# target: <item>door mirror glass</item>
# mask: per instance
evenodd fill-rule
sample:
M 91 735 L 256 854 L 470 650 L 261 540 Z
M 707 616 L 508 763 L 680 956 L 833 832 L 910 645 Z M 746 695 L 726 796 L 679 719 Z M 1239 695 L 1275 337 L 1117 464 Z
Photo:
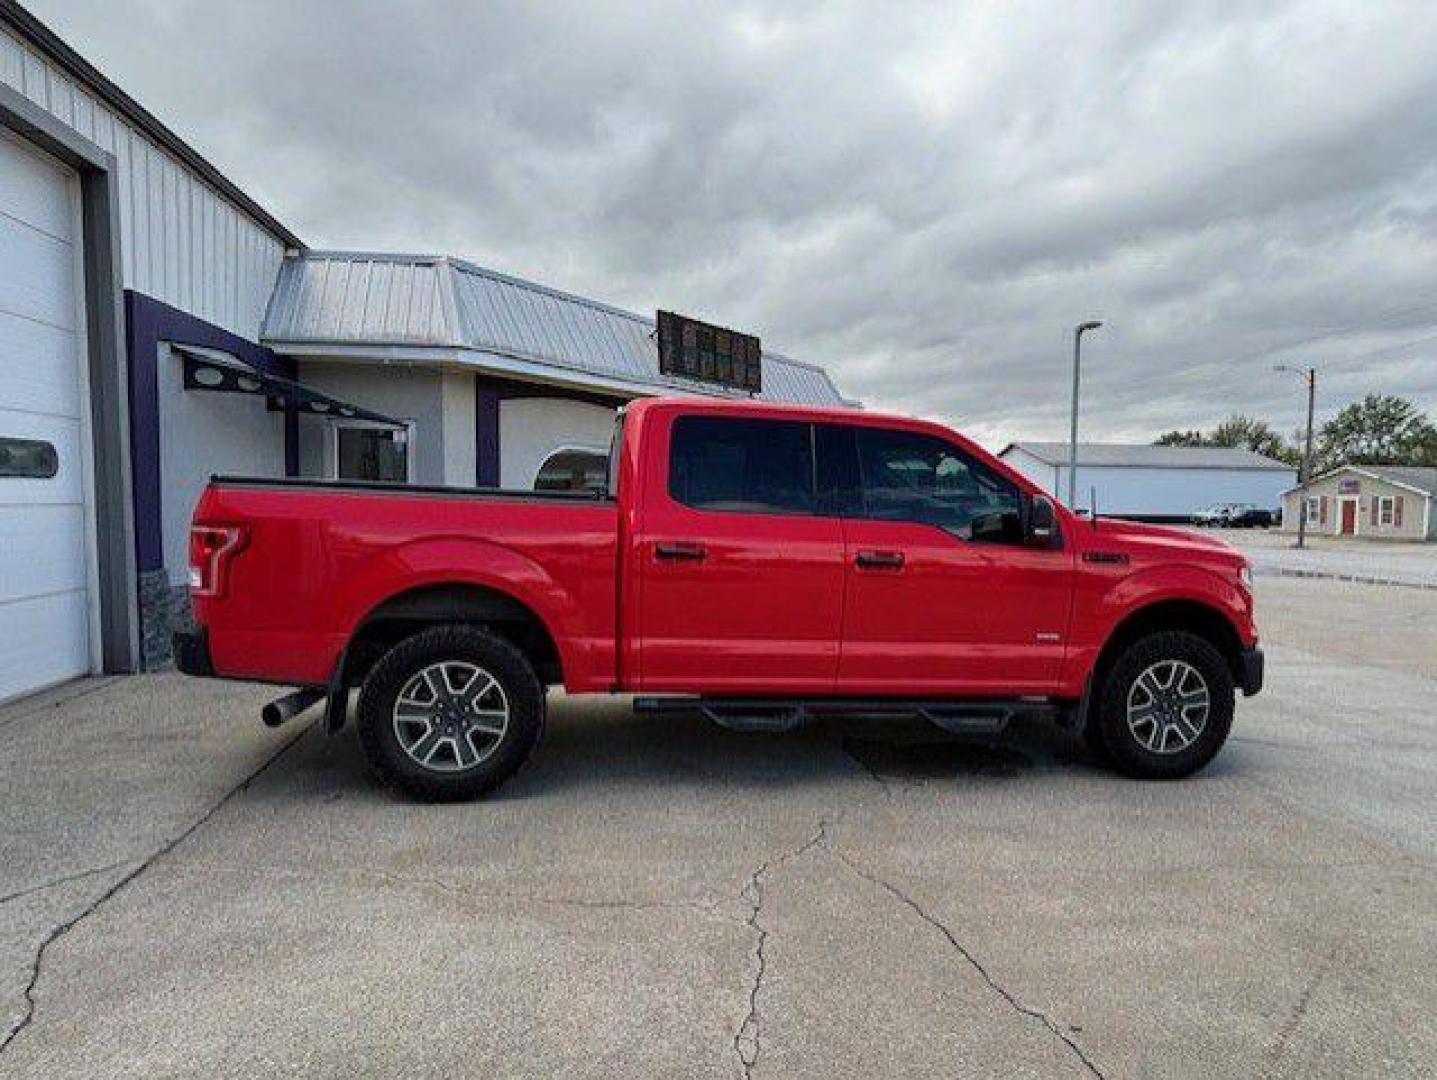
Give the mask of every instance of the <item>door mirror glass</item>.
M 1041 548 L 1058 547 L 1061 541 L 1061 535 L 1058 527 L 1056 510 L 1051 500 L 1044 495 L 1033 495 L 1028 498 L 1027 512 L 1025 516 L 1024 539 L 1027 546 Z

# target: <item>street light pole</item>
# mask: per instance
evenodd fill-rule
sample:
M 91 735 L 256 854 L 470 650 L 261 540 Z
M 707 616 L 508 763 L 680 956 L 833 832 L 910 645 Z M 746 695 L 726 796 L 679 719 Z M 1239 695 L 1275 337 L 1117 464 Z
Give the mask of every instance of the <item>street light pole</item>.
M 1081 352 L 1081 341 L 1084 333 L 1102 326 L 1102 321 L 1087 321 L 1075 326 L 1074 333 L 1073 378 L 1071 412 L 1068 499 L 1067 503 L 1070 510 L 1076 510 L 1076 483 Z
M 1303 488 L 1311 480 L 1314 428 L 1316 367 L 1301 368 L 1288 365 L 1277 365 L 1274 370 L 1297 374 L 1305 380 L 1307 388 L 1307 414 L 1304 452 L 1299 471 L 1299 487 Z M 1300 549 L 1305 547 L 1307 508 L 1307 492 L 1303 490 L 1298 526 L 1298 535 L 1296 547 Z

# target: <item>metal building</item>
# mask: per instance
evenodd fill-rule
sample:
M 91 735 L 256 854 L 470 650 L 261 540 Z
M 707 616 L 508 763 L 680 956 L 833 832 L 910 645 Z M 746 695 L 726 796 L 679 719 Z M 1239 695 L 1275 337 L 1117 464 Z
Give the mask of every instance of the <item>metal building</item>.
M 316 253 L 16 2 L 0 0 L 0 551 L 0 701 L 83 674 L 164 665 L 172 624 L 185 617 L 186 533 L 195 498 L 210 473 L 367 477 L 472 485 L 569 486 L 591 482 L 617 404 L 643 394 L 732 392 L 660 375 L 650 320 L 448 258 Z M 787 401 L 843 403 L 823 371 L 770 353 L 764 356 L 764 396 Z
M 1282 492 L 1295 483 L 1296 471 L 1286 464 L 1245 449 L 1090 443 L 1079 443 L 1076 491 L 1078 509 L 1090 509 L 1095 494 L 1098 514 L 1153 521 L 1188 521 L 1203 508 L 1222 503 L 1246 503 L 1275 512 L 1281 504 Z M 999 453 L 1002 459 L 1046 490 L 1066 501 L 1071 447 L 1066 442 L 1012 442 Z

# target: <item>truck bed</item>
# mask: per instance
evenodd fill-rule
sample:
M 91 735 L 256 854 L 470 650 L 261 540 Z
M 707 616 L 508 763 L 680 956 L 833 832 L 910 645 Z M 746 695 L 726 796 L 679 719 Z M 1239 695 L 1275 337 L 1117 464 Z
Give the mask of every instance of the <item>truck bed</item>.
M 196 616 L 210 626 L 208 646 L 216 668 L 230 675 L 310 685 L 326 684 L 354 629 L 395 596 L 431 588 L 503 589 L 544 617 L 561 653 L 565 682 L 571 689 L 607 689 L 614 680 L 618 511 L 614 500 L 585 493 L 519 491 L 367 482 L 217 476 L 207 488 L 196 515 L 196 522 L 242 525 L 246 532 L 243 551 L 229 562 L 222 618 L 207 619 L 208 598 L 195 597 Z

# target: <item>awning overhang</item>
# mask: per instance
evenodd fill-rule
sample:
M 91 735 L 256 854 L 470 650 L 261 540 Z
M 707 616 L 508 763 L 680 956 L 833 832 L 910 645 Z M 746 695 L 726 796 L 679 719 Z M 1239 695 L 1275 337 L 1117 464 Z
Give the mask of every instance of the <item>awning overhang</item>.
M 360 420 L 401 429 L 408 427 L 405 422 L 341 400 L 284 377 L 259 371 L 230 356 L 171 343 L 171 349 L 182 359 L 184 389 L 265 396 L 271 409 L 285 409 L 307 414 Z

